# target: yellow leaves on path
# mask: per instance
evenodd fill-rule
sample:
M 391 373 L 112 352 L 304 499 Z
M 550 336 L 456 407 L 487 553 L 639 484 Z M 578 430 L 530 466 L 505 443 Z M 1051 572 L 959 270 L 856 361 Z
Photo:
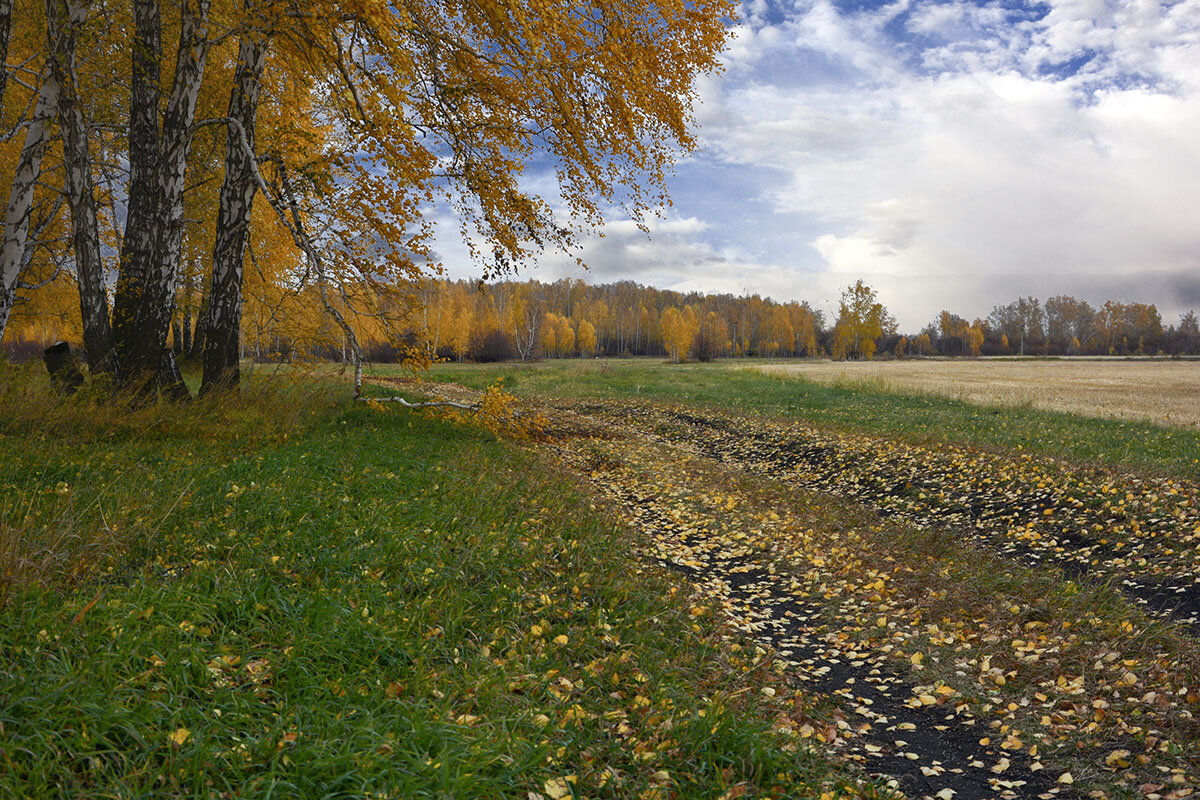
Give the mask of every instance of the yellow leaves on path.
M 1188 797 L 1198 780 L 1188 761 L 1198 755 L 1195 695 L 1200 697 L 1200 675 L 1188 655 L 1200 653 L 1189 640 L 1173 640 L 1168 652 L 1149 651 L 1139 638 L 1154 630 L 1131 608 L 1107 609 L 1116 639 L 1097 639 L 1093 622 L 1047 604 L 1042 596 L 1018 586 L 1003 588 L 1003 596 L 963 593 L 962 582 L 991 580 L 1004 563 L 954 545 L 936 553 L 905 549 L 922 540 L 862 509 L 802 490 L 817 481 L 827 489 L 842 487 L 919 523 L 953 505 L 961 485 L 941 459 L 956 457 L 908 446 L 754 423 L 716 413 L 645 406 L 605 418 L 625 436 L 561 450 L 562 457 L 611 499 L 639 532 L 646 557 L 686 575 L 695 590 L 689 612 L 696 626 L 730 624 L 760 641 L 786 684 L 833 706 L 826 719 L 783 722 L 799 741 L 823 742 L 870 773 L 895 776 L 914 797 L 1052 798 L 1083 773 L 1089 791 L 1104 786 L 1103 774 L 1122 785 L 1153 785 L 1155 775 L 1170 775 L 1172 798 Z M 971 453 L 985 481 L 991 469 L 1003 472 L 1005 482 L 972 496 L 1013 518 L 1027 513 L 1045 525 L 1079 522 L 1089 514 L 1056 494 L 1069 484 L 1078 499 L 1086 482 L 1025 461 L 1015 464 Z M 875 476 L 871 466 L 882 457 L 885 469 L 935 467 L 933 478 L 914 491 L 882 492 L 895 475 Z M 759 703 L 787 702 L 791 692 L 771 685 L 758 694 Z M 958 520 L 991 524 L 962 510 Z M 1067 553 L 1062 536 L 1048 552 Z M 795 459 L 775 472 L 784 457 Z
M 633 415 L 625 405 L 589 401 L 588 410 L 626 428 L 632 436 L 650 435 L 735 468 L 785 482 L 791 487 L 815 490 L 849 498 L 881 514 L 901 518 L 923 527 L 946 529 L 984 549 L 1027 564 L 1054 563 L 1074 575 L 1117 579 L 1123 591 L 1153 612 L 1169 615 L 1200 628 L 1200 487 L 1175 480 L 1119 476 L 1046 458 L 975 451 L 949 444 L 927 447 L 888 439 L 819 430 L 806 425 L 745 418 L 710 411 L 642 404 Z

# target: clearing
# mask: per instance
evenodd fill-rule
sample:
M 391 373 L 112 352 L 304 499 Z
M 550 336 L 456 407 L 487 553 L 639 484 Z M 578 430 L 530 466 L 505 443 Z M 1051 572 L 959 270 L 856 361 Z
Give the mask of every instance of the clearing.
M 811 713 L 768 667 L 767 651 L 725 625 L 695 625 L 694 598 L 657 565 L 632 559 L 630 533 L 568 472 L 473 425 L 349 404 L 348 386 L 250 382 L 239 397 L 141 409 L 77 398 L 57 402 L 39 366 L 0 374 L 0 528 L 0 797 L 312 798 L 413 797 L 592 797 L 701 798 L 749 796 L 872 798 L 884 796 L 875 785 L 777 729 L 776 716 Z
M 1200 784 L 1200 433 L 1186 429 L 787 378 L 719 365 L 669 365 L 644 361 L 438 366 L 427 384 L 378 369 L 370 392 L 474 399 L 499 379 L 545 419 L 533 438 L 504 442 L 466 421 L 369 402 L 348 407 L 343 384 L 292 385 L 258 378 L 238 401 L 124 411 L 78 399 L 58 403 L 35 370 L 0 385 L 11 418 L 0 421 L 0 601 L 0 795 L 312 796 L 681 797 L 914 798 L 961 800 L 1075 797 L 1183 800 Z

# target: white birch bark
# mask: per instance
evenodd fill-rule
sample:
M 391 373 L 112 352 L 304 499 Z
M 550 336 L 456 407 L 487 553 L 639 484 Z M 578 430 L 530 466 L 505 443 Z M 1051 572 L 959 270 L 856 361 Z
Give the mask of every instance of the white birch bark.
M 58 85 L 50 71 L 46 70 L 40 87 L 33 117 L 29 123 L 21 153 L 16 168 L 5 211 L 3 241 L 0 245 L 0 341 L 2 341 L 15 301 L 17 287 L 28 241 L 29 229 L 37 180 L 41 174 L 41 167 L 49 132 L 49 124 L 58 102 Z
M 13 8 L 13 0 L 0 0 L 0 66 L 7 63 Z M 0 68 L 0 110 L 3 110 L 3 101 L 6 91 L 8 76 L 7 70 Z
M 114 341 L 121 363 L 122 379 L 128 381 L 136 378 L 128 373 L 147 369 L 146 365 L 135 363 L 139 355 L 136 351 L 138 314 L 145 300 L 145 283 L 157 236 L 157 185 L 160 139 L 159 110 L 162 50 L 161 41 L 161 11 L 156 0 L 133 0 L 134 37 L 131 52 L 131 86 L 128 130 L 129 160 L 128 207 L 112 316 Z
M 156 154 L 151 202 L 139 207 L 132 203 L 125 241 L 130 260 L 123 258 L 114 312 L 114 327 L 124 380 L 150 390 L 155 379 L 172 395 L 182 397 L 187 389 L 174 379 L 177 370 L 164 370 L 167 334 L 172 320 L 182 241 L 184 175 L 193 132 L 196 107 L 210 44 L 207 29 L 210 0 L 184 0 L 181 18 L 178 54 L 157 150 L 145 153 L 147 162 Z M 149 39 L 160 30 L 156 7 L 144 9 L 146 37 L 139 27 L 139 38 Z M 148 109 L 142 107 L 153 92 L 148 86 L 141 100 L 131 107 L 131 119 L 147 114 Z M 139 148 L 150 150 L 151 125 L 147 124 L 147 141 L 139 142 Z M 140 245 L 131 246 L 136 231 Z M 135 78 L 141 65 L 135 57 Z
M 104 286 L 104 266 L 102 261 L 86 118 L 77 92 L 76 45 L 79 27 L 86 21 L 86 10 L 78 0 L 46 0 L 48 37 L 52 72 L 60 88 L 58 114 L 63 143 L 66 193 L 71 210 L 72 237 L 79 291 L 84 347 L 88 363 L 93 371 L 116 369 L 107 298 Z
M 229 107 L 229 117 L 238 121 L 241 129 L 227 126 L 225 176 L 221 191 L 213 254 L 201 395 L 216 388 L 236 386 L 239 380 L 238 347 L 241 325 L 243 264 L 253 202 L 258 188 L 253 172 L 255 122 L 267 52 L 267 42 L 259 33 L 251 32 L 245 35 L 239 46 L 239 55 Z M 240 140 L 242 132 L 246 137 L 245 148 Z

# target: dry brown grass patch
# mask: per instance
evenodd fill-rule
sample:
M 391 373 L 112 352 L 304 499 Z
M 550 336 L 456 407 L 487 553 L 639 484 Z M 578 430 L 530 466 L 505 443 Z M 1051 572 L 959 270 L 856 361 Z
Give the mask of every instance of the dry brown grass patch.
M 905 393 L 926 393 L 986 405 L 1027 407 L 1089 416 L 1140 420 L 1195 429 L 1200 428 L 1200 362 L 1091 358 L 1045 360 L 985 359 L 971 360 L 914 360 L 859 362 L 818 361 L 760 367 L 769 374 L 792 376 L 827 383 Z

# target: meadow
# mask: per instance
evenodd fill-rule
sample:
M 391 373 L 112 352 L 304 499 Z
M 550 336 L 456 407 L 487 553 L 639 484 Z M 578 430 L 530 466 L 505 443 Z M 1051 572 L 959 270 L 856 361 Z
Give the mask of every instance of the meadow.
M 373 369 L 368 394 L 477 401 L 488 386 L 503 385 L 532 427 L 487 427 L 469 413 L 412 412 L 379 402 L 349 403 L 347 382 L 328 369 L 303 379 L 257 374 L 239 399 L 129 410 L 88 394 L 61 401 L 34 368 L 5 368 L 0 426 L 0 653 L 0 794 L 7 796 L 339 797 L 344 796 L 646 797 L 1187 798 L 1200 783 L 1200 433 L 1185 427 L 967 401 L 871 383 L 825 382 L 731 365 L 608 360 L 437 366 L 419 381 L 387 366 Z
M 807 379 L 802 371 L 811 363 L 819 371 L 832 362 L 791 362 L 794 370 L 785 375 L 765 372 L 758 361 L 720 361 L 707 364 L 668 365 L 659 359 L 566 360 L 492 365 L 440 364 L 432 369 L 430 378 L 480 389 L 499 378 L 510 391 L 531 398 L 598 398 L 633 402 L 655 400 L 790 419 L 838 430 L 852 431 L 919 443 L 958 443 L 982 448 L 1019 449 L 1083 463 L 1095 463 L 1114 468 L 1200 479 L 1200 431 L 1159 420 L 1113 419 L 1090 409 L 1044 410 L 1024 401 L 1018 405 L 982 404 L 925 390 L 915 391 L 878 381 L 847 381 Z M 1156 400 L 1180 409 L 1187 405 L 1186 397 Z M 1179 368 L 1169 361 L 1140 367 L 1164 366 L 1169 373 Z M 1200 362 L 1181 365 L 1200 372 Z M 380 366 L 379 374 L 393 374 L 395 370 Z M 896 362 L 906 366 L 918 362 Z
M 674 366 L 635 361 L 436 368 L 437 376 L 466 387 L 496 380 L 560 413 L 594 435 L 576 451 L 580 472 L 620 506 L 662 559 L 702 587 L 730 620 L 777 653 L 785 675 L 817 700 L 840 699 L 840 730 L 802 725 L 796 735 L 837 741 L 839 756 L 919 797 L 1187 797 L 1193 795 L 1200 758 L 1200 648 L 1200 491 L 1196 483 L 1197 433 L 1187 428 L 1011 406 L 984 405 L 863 383 L 826 383 L 719 364 Z

